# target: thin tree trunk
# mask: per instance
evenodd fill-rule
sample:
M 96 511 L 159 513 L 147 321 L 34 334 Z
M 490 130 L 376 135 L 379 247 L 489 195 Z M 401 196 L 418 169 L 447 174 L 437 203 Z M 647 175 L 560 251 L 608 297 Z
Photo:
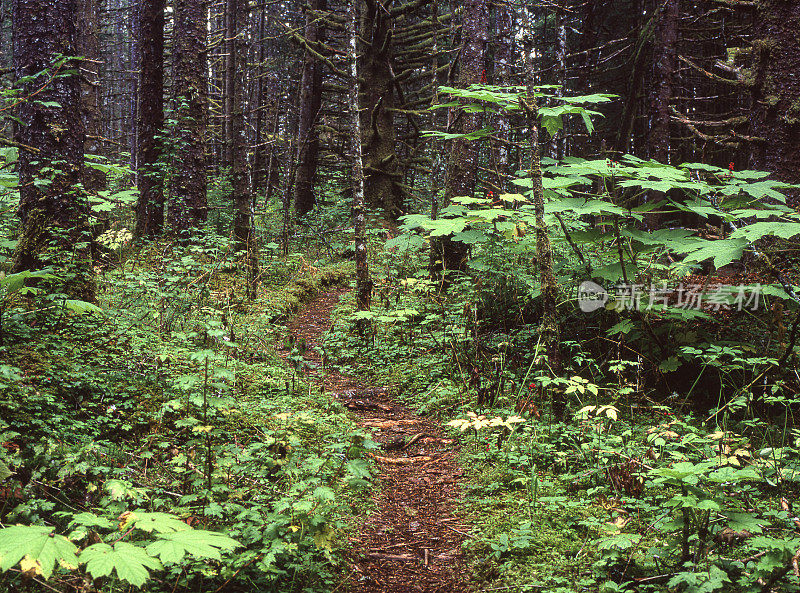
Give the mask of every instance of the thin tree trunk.
M 14 75 L 21 100 L 16 111 L 19 122 L 16 141 L 30 148 L 21 150 L 19 156 L 20 211 L 22 230 L 15 255 L 14 272 L 53 267 L 65 283 L 63 290 L 72 297 L 90 301 L 96 297 L 90 250 L 89 206 L 85 195 L 78 188 L 83 176 L 83 156 L 85 136 L 81 115 L 80 76 L 69 72 L 80 68 L 79 62 L 57 56 L 77 56 L 76 24 L 78 17 L 78 0 L 14 0 L 12 34 Z
M 140 194 L 137 205 L 136 237 L 153 238 L 162 232 L 164 221 L 164 201 L 163 174 L 159 167 L 159 161 L 162 151 L 161 142 L 158 137 L 163 132 L 164 116 L 163 104 L 164 82 L 164 20 L 165 0 L 142 0 L 139 24 L 138 52 L 140 60 L 137 141 L 138 186 Z
M 255 98 L 254 103 L 255 117 L 253 151 L 252 182 L 253 193 L 256 197 L 261 191 L 265 180 L 264 161 L 265 148 L 263 144 L 263 127 L 265 106 L 263 105 L 264 79 L 266 75 L 264 71 L 265 50 L 264 35 L 266 15 L 265 14 L 267 5 L 265 2 L 259 14 L 257 34 L 255 41 L 257 49 L 255 53 L 257 57 L 253 72 L 255 88 Z
M 671 162 L 670 154 L 671 136 L 671 110 L 674 93 L 675 77 L 678 65 L 677 51 L 679 19 L 681 7 L 681 0 L 667 0 L 661 7 L 662 13 L 656 16 L 657 22 L 654 35 L 654 83 L 650 98 L 650 129 L 648 135 L 647 145 L 651 155 L 655 160 L 667 164 Z M 645 225 L 650 230 L 658 230 L 661 225 L 660 216 L 654 212 L 645 214 Z M 664 192 L 652 192 L 645 198 L 650 202 L 659 202 L 665 198 Z
M 556 62 L 557 83 L 559 87 L 556 92 L 556 96 L 563 97 L 566 89 L 567 81 L 567 28 L 566 24 L 568 16 L 565 10 L 559 8 L 558 12 Z M 565 128 L 558 132 L 552 140 L 553 152 L 556 159 L 561 160 L 565 157 L 565 138 L 569 122 L 565 122 Z
M 247 135 L 245 125 L 244 108 L 245 72 L 244 63 L 247 47 L 245 40 L 245 25 L 247 17 L 247 0 L 227 0 L 227 12 L 233 20 L 234 35 L 233 40 L 233 53 L 227 57 L 236 77 L 233 89 L 230 124 L 232 137 L 231 154 L 231 175 L 234 204 L 234 238 L 237 251 L 245 253 L 245 260 L 247 291 L 248 298 L 255 299 L 258 268 L 257 261 L 257 248 L 254 234 L 252 202 L 248 175 L 247 150 Z
M 499 86 L 508 88 L 512 83 L 512 67 L 514 56 L 513 21 L 512 7 L 509 0 L 500 0 L 496 5 L 495 25 L 496 29 L 496 46 L 494 56 L 494 83 Z M 508 146 L 511 128 L 509 115 L 505 110 L 500 110 L 497 115 L 495 124 L 496 134 L 499 139 L 496 150 L 497 186 L 502 189 L 505 183 L 505 176 L 508 172 L 509 162 L 509 153 Z
M 678 22 L 680 12 L 680 0 L 666 0 L 656 26 L 655 34 L 654 77 L 655 83 L 651 97 L 651 126 L 648 140 L 648 144 L 652 157 L 658 161 L 666 164 L 670 162 L 670 127 L 671 115 L 670 108 L 674 92 L 673 88 L 677 65 Z
M 554 275 L 552 250 L 547 227 L 545 221 L 545 206 L 538 132 L 538 107 L 535 96 L 534 73 L 531 56 L 533 50 L 532 43 L 528 41 L 525 51 L 527 96 L 521 100 L 521 106 L 526 114 L 531 154 L 530 171 L 536 223 L 536 255 L 540 276 L 542 296 L 542 318 L 540 324 L 540 333 L 544 343 L 548 366 L 553 376 L 558 378 L 561 373 L 562 361 L 560 342 L 560 322 L 557 311 L 558 293 L 558 285 Z M 563 419 L 566 404 L 558 387 L 552 390 L 552 406 L 554 415 L 557 420 Z
M 175 131 L 176 149 L 175 161 L 178 165 L 173 174 L 171 189 L 172 200 L 169 211 L 171 229 L 176 235 L 185 234 L 191 229 L 201 227 L 207 218 L 207 183 L 206 170 L 207 100 L 206 27 L 207 9 L 205 0 L 175 0 L 173 67 L 175 75 L 175 115 L 177 122 Z
M 237 0 L 226 0 L 224 11 L 224 45 L 225 55 L 224 60 L 222 98 L 223 105 L 222 132 L 222 166 L 228 168 L 231 175 L 232 173 L 234 156 L 233 157 L 234 133 L 233 122 L 235 107 L 236 58 L 237 58 L 236 39 L 237 32 L 236 13 L 238 4 Z
M 128 108 L 126 113 L 127 123 L 125 127 L 127 135 L 126 140 L 129 146 L 131 167 L 134 172 L 134 183 L 138 180 L 139 166 L 138 130 L 139 106 L 138 100 L 140 96 L 139 89 L 141 70 L 141 56 L 139 52 L 139 39 L 141 39 L 141 16 L 143 9 L 143 2 L 136 0 L 130 9 L 128 28 L 127 43 L 120 43 L 121 52 L 127 50 L 127 58 L 121 57 L 120 64 L 124 66 L 128 81 Z M 119 39 L 126 39 L 124 31 Z
M 348 0 L 348 40 L 347 59 L 350 78 L 350 87 L 348 93 L 348 109 L 350 152 L 352 172 L 354 236 L 355 240 L 356 285 L 356 310 L 363 311 L 370 308 L 372 285 L 369 272 L 367 256 L 365 209 L 365 197 L 359 105 L 359 92 L 357 26 L 357 0 Z

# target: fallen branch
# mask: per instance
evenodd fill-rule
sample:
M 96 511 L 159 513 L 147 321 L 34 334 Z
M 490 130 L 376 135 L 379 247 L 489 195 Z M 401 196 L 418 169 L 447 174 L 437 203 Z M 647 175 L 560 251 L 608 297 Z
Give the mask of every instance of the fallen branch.
M 379 462 L 394 465 L 405 465 L 415 463 L 421 461 L 431 461 L 433 458 L 429 456 L 412 457 L 400 458 L 392 458 L 373 455 L 374 459 Z

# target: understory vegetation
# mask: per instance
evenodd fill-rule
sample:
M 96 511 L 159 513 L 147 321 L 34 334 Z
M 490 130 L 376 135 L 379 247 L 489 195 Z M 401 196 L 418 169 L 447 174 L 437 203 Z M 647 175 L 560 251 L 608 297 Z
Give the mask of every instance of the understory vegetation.
M 376 292 L 370 312 L 343 301 L 326 342 L 326 353 L 344 372 L 367 374 L 394 387 L 398 398 L 449 427 L 461 444 L 462 465 L 470 472 L 461 511 L 475 527 L 466 545 L 475 587 L 482 590 L 557 591 L 797 591 L 800 524 L 795 515 L 800 473 L 800 432 L 795 415 L 798 409 L 796 243 L 789 242 L 800 230 L 796 213 L 782 205 L 781 188 L 760 172 L 727 170 L 696 163 L 672 167 L 627 156 L 617 161 L 573 159 L 545 162 L 543 183 L 550 199 L 546 211 L 560 302 L 562 373 L 554 373 L 543 342 L 534 212 L 527 200 L 531 180 L 522 171 L 515 181 L 522 194 L 457 198 L 434 219 L 426 215 L 406 216 L 396 236 L 375 248 Z M 471 247 L 466 273 L 443 279 L 430 278 L 426 238 L 450 237 Z M 675 221 L 657 231 L 643 232 L 641 222 L 655 207 L 636 198 L 647 191 L 661 191 L 660 216 Z M 584 279 L 607 291 L 601 300 L 586 300 Z M 353 322 L 370 320 L 369 336 L 353 334 Z M 565 407 L 565 414 L 551 406 L 555 400 Z
M 262 258 L 263 298 L 251 303 L 245 297 L 236 257 L 225 238 L 217 236 L 197 245 L 153 244 L 138 250 L 121 241 L 98 277 L 99 305 L 66 299 L 52 274 L 7 274 L 2 281 L 2 427 L 0 512 L 5 529 L 0 530 L 0 560 L 4 590 L 30 589 L 47 580 L 68 590 L 91 588 L 124 590 L 130 586 L 159 590 L 328 590 L 338 583 L 336 549 L 353 516 L 365 511 L 371 471 L 364 454 L 374 445 L 367 434 L 358 430 L 344 408 L 308 383 L 302 353 L 288 345 L 283 359 L 278 356 L 278 345 L 290 342 L 283 324 L 303 302 L 353 274 L 350 263 L 313 267 L 299 252 L 283 258 Z
M 310 120 L 298 128 L 324 127 L 328 151 L 341 160 L 317 179 L 316 165 L 299 163 L 315 142 L 294 139 L 276 118 L 270 143 L 289 143 L 283 185 L 268 175 L 264 196 L 251 192 L 245 114 L 253 106 L 236 93 L 226 106 L 225 158 L 212 165 L 204 141 L 201 71 L 163 126 L 151 125 L 138 175 L 109 157 L 81 157 L 86 134 L 74 124 L 74 150 L 65 150 L 57 102 L 33 99 L 80 59 L 63 56 L 41 90 L 0 95 L 5 104 L 32 108 L 24 128 L 38 147 L 7 141 L 0 149 L 0 516 L 0 590 L 27 592 L 359 592 L 351 547 L 370 514 L 379 511 L 379 464 L 398 460 L 377 455 L 378 444 L 341 399 L 320 388 L 327 370 L 367 383 L 441 426 L 455 447 L 463 469 L 459 515 L 468 528 L 460 554 L 377 554 L 387 561 L 465 564 L 464 591 L 755 593 L 800 590 L 800 364 L 800 292 L 798 187 L 766 172 L 703 162 L 680 161 L 669 150 L 669 99 L 665 101 L 667 163 L 617 150 L 564 151 L 564 134 L 577 144 L 591 136 L 613 94 L 565 95 L 563 87 L 541 84 L 530 62 L 536 55 L 525 26 L 513 35 L 523 47 L 524 84 L 488 85 L 468 40 L 462 43 L 461 86 L 438 86 L 438 61 L 430 86 L 439 90 L 425 112 L 450 109 L 446 129 L 422 130 L 413 118 L 422 102 L 384 107 L 409 118 L 408 159 L 431 169 L 410 184 L 393 154 L 376 153 L 381 136 L 382 95 L 369 110 L 359 103 L 360 26 L 381 10 L 397 20 L 428 2 L 397 6 L 353 2 L 335 19 L 335 35 L 347 33 L 347 52 L 313 40 L 304 45 L 347 82 L 347 134 Z M 312 346 L 290 329 L 294 316 L 318 296 L 333 291 L 344 295 Z M 233 1 L 224 43 L 246 64 L 239 6 Z M 497 130 L 477 126 L 483 121 L 509 132 L 502 160 L 485 186 L 474 180 L 499 153 Z M 417 158 L 417 147 L 450 152 L 444 183 L 433 168 L 444 159 Z M 84 169 L 104 174 L 103 190 L 86 188 Z M 378 25 L 372 43 L 389 47 L 389 29 Z M 232 58 L 225 65 L 231 90 L 238 68 Z M 386 57 L 385 79 L 403 90 Z M 409 454 L 403 465 L 440 460 Z M 405 453 L 421 433 L 394 448 Z M 22 11 L 34 29 L 37 11 Z M 174 25 L 199 24 L 183 14 Z
M 796 252 L 790 240 L 800 233 L 797 215 L 783 204 L 782 185 L 762 173 L 690 163 L 676 167 L 626 156 L 617 161 L 570 158 L 542 162 L 554 277 L 559 288 L 560 372 L 555 372 L 544 342 L 535 209 L 536 178 L 522 170 L 512 182 L 520 193 L 457 197 L 437 214 L 408 214 L 396 226 L 373 223 L 367 235 L 374 288 L 370 310 L 357 310 L 353 294 L 341 300 L 318 355 L 338 371 L 391 387 L 396 397 L 451 429 L 467 472 L 461 511 L 474 530 L 464 546 L 475 588 L 529 591 L 757 591 L 796 590 L 800 524 L 792 511 L 800 489 L 800 430 L 798 424 Z M 349 230 L 326 236 L 320 229 L 346 225 L 347 211 L 321 208 L 300 227 L 286 255 L 276 241 L 280 217 L 264 214 L 257 299 L 248 298 L 252 281 L 246 259 L 210 220 L 201 240 L 132 243 L 125 217 L 113 220 L 99 242 L 105 247 L 97 268 L 97 304 L 75 299 L 59 290 L 69 278 L 50 269 L 7 274 L 1 280 L 2 409 L 0 566 L 5 587 L 77 589 L 328 591 L 341 587 L 347 538 L 370 507 L 372 441 L 340 403 L 308 382 L 307 346 L 288 334 L 284 326 L 301 305 L 332 285 L 350 283 L 355 274 Z M 464 271 L 430 272 L 429 242 L 442 238 L 465 245 L 471 253 Z M 101 195 L 96 213 L 118 212 L 129 193 Z M 504 108 L 514 103 L 507 95 L 479 90 L 471 98 Z M 640 225 L 657 206 L 663 230 L 644 232 Z M 544 117 L 590 113 L 568 102 L 569 110 Z M 663 197 L 656 203 L 639 199 L 650 191 Z

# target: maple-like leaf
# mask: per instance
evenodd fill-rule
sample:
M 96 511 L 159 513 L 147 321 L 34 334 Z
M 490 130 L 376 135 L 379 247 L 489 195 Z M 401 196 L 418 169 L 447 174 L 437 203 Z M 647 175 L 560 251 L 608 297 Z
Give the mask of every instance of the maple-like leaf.
M 51 576 L 56 562 L 67 568 L 73 569 L 77 567 L 76 546 L 65 537 L 54 533 L 52 527 L 38 526 L 23 526 L 19 525 L 0 529 L 0 571 L 5 572 L 22 560 L 26 559 L 26 567 L 22 570 L 29 570 L 41 575 L 46 579 Z
M 231 550 L 241 545 L 237 541 L 219 533 L 205 530 L 188 530 L 161 534 L 158 540 L 149 544 L 147 548 L 147 553 L 153 556 L 158 557 L 165 563 L 178 563 L 188 554 L 197 558 L 205 558 L 217 560 L 221 559 L 220 550 Z
M 118 578 L 140 588 L 149 577 L 148 569 L 159 570 L 162 566 L 159 560 L 149 555 L 144 548 L 125 542 L 118 542 L 112 546 L 104 543 L 94 544 L 84 549 L 80 556 L 80 562 L 86 564 L 87 571 L 95 578 L 111 575 L 115 571 Z

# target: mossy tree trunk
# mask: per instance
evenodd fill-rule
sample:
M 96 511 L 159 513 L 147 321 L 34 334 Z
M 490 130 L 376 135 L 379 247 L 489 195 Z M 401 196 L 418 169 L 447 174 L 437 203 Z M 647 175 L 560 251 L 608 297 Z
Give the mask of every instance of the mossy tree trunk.
M 531 152 L 530 173 L 536 224 L 536 258 L 540 277 L 542 296 L 542 315 L 540 323 L 540 333 L 545 349 L 547 366 L 554 378 L 558 378 L 562 371 L 562 357 L 560 340 L 561 326 L 557 310 L 558 296 L 558 286 L 554 273 L 552 247 L 545 220 L 545 203 L 538 131 L 538 107 L 535 95 L 535 73 L 531 57 L 532 45 L 529 40 L 525 47 L 527 96 L 521 99 L 521 106 L 526 116 Z M 565 402 L 560 388 L 556 387 L 551 390 L 551 398 L 554 417 L 559 421 L 563 419 L 565 411 Z
M 754 145 L 750 168 L 772 171 L 782 182 L 800 183 L 800 3 L 786 0 L 762 0 L 757 3 L 756 38 L 753 44 L 754 64 L 752 93 L 753 99 L 752 127 L 754 136 L 769 140 Z M 788 193 L 789 202 L 796 207 L 800 205 L 800 192 L 791 189 Z
M 193 228 L 199 228 L 207 219 L 206 135 L 207 123 L 207 109 L 206 18 L 207 4 L 205 0 L 175 0 L 173 65 L 175 74 L 175 111 L 177 122 L 175 133 L 176 147 L 175 161 L 177 165 L 172 180 L 169 214 L 171 230 L 177 235 L 188 233 Z
M 397 162 L 394 113 L 396 108 L 395 93 L 395 74 L 392 69 L 393 55 L 392 20 L 391 15 L 377 0 L 367 0 L 360 27 L 361 37 L 365 41 L 360 63 L 360 75 L 363 81 L 362 93 L 360 100 L 363 161 L 365 174 L 364 190 L 366 202 L 370 208 L 382 210 L 387 218 L 396 220 L 404 211 L 405 194 L 402 184 L 403 174 Z
M 20 119 L 15 140 L 28 148 L 19 152 L 20 211 L 22 230 L 15 257 L 14 271 L 53 267 L 65 282 L 65 292 L 76 298 L 94 301 L 95 289 L 90 253 L 91 237 L 88 200 L 80 185 L 83 178 L 83 157 L 85 134 L 81 114 L 80 63 L 56 56 L 77 56 L 76 24 L 78 17 L 78 0 L 13 0 L 13 68 L 20 100 L 15 114 Z

